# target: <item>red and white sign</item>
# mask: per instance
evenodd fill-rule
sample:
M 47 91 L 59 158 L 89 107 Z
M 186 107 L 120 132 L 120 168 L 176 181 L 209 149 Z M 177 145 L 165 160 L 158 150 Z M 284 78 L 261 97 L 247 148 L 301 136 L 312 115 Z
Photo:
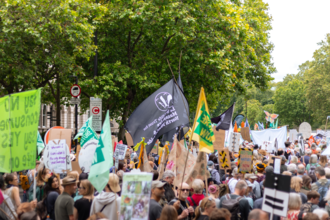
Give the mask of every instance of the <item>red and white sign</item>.
M 92 122 L 92 126 L 95 131 L 100 132 L 102 128 L 102 99 L 98 98 L 90 97 L 90 112 L 93 117 Z
M 99 107 L 95 107 L 92 109 L 92 113 L 97 115 L 100 111 Z
M 79 85 L 75 84 L 70 88 L 70 92 L 72 96 L 73 97 L 78 98 L 76 97 L 80 96 L 81 92 L 81 87 Z

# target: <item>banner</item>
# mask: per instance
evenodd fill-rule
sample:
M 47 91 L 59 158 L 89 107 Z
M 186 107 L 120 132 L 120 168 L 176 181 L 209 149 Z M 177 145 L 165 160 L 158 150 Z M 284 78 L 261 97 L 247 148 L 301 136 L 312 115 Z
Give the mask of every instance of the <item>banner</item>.
M 276 138 L 277 138 L 278 144 L 278 148 L 286 149 L 285 148 L 284 142 L 285 143 L 287 139 L 287 127 L 285 126 L 278 129 L 268 129 L 257 131 L 250 131 L 254 144 L 258 144 L 259 146 L 263 145 L 263 142 L 266 141 L 272 141 Z
M 166 167 L 166 170 L 170 170 L 174 172 L 175 176 L 174 180 L 173 185 L 178 186 L 182 181 L 182 177 L 184 169 L 187 156 L 188 152 L 189 153 L 187 161 L 185 175 L 184 179 L 185 179 L 193 168 L 196 161 L 196 158 L 190 153 L 188 151 L 182 144 L 178 142 L 176 138 L 174 140 L 173 147 L 169 155 L 168 160 Z
M 219 151 L 219 165 L 220 169 L 231 169 L 231 164 L 229 152 L 227 148 L 225 148 Z
M 89 122 L 92 121 L 92 117 L 94 116 L 90 116 L 90 117 L 79 130 L 75 137 L 74 136 L 74 140 L 83 135 L 83 134 L 85 130 L 89 125 Z
M 226 132 L 223 130 L 219 130 L 217 131 L 215 127 L 213 127 L 213 131 L 215 136 L 215 142 L 213 143 L 214 149 L 214 150 L 218 150 L 219 151 L 224 148 L 225 140 L 225 136 Z
M 216 130 L 229 130 L 231 124 L 233 112 L 235 104 L 235 103 L 224 112 L 219 116 L 211 119 L 211 122 L 217 124 L 216 126 Z
M 122 190 L 121 194 L 120 215 L 121 216 L 117 219 L 148 220 L 149 215 L 149 211 L 150 205 L 149 207 L 151 193 L 152 175 L 151 173 L 145 173 L 139 172 L 141 173 L 124 173 L 123 180 Z
M 94 157 L 90 156 L 95 154 L 95 151 L 98 144 L 98 140 L 96 139 L 91 139 L 82 146 L 78 154 L 78 151 L 76 155 L 79 155 L 78 163 L 79 161 L 79 166 L 82 172 L 87 173 L 91 172 L 90 171 L 91 166 L 93 162 Z
M 249 148 L 242 148 L 239 150 L 238 165 L 238 172 L 241 173 L 251 173 L 253 169 L 253 150 Z
M 189 105 L 180 88 L 175 84 L 174 79 L 172 79 L 146 99 L 136 108 L 129 118 L 125 125 L 125 129 L 131 134 L 134 143 L 138 143 L 143 136 L 147 142 L 146 149 L 147 153 L 150 153 L 154 144 L 159 137 L 177 127 L 184 125 L 189 124 Z
M 190 140 L 193 140 L 199 143 L 199 150 L 207 153 L 211 153 L 214 152 L 213 143 L 215 140 L 211 121 L 209 113 L 209 111 L 203 87 L 202 86 L 200 93 L 198 103 L 196 110 L 196 113 L 192 130 L 193 132 L 192 136 Z
M 40 134 L 38 130 L 37 139 L 37 145 L 38 155 L 40 155 L 40 154 L 44 148 L 45 146 Z
M 37 140 L 40 111 L 40 101 L 41 89 L 18 93 L 5 96 L 0 98 L 0 128 L 1 136 L 0 143 L 1 141 L 0 160 L 0 172 L 8 173 L 30 169 L 34 169 L 36 162 Z
M 210 177 L 210 173 L 205 171 L 207 170 L 207 167 L 206 152 L 199 151 L 196 162 L 195 164 L 191 170 L 185 178 L 184 182 L 186 182 L 190 187 L 192 186 L 192 182 L 196 179 L 200 179 L 204 181 L 205 179 Z
M 234 152 L 239 152 L 240 138 L 240 133 L 232 132 L 231 131 L 229 142 L 229 151 Z

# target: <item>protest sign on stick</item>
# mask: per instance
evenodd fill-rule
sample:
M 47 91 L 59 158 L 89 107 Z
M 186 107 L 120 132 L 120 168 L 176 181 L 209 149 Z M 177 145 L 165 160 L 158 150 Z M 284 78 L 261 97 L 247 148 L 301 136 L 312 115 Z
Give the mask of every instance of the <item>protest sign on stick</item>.
M 126 141 L 127 141 L 127 145 L 131 147 L 134 146 L 135 146 L 133 142 L 133 140 L 130 134 L 129 133 L 125 133 Z
M 121 144 L 117 144 L 116 147 L 114 155 L 115 159 L 115 165 L 116 169 L 118 169 L 119 161 L 119 160 L 123 160 L 125 159 L 125 155 L 127 150 L 127 145 Z
M 213 142 L 214 150 L 218 150 L 219 151 L 223 149 L 224 149 L 225 135 L 225 130 L 219 130 L 217 131 L 215 127 L 213 127 L 213 131 L 215 136 L 215 142 Z
M 158 180 L 161 180 L 162 179 L 165 168 L 165 164 L 167 160 L 168 156 L 168 152 L 167 149 L 163 148 L 163 150 L 161 158 L 160 159 L 159 157 L 160 163 L 157 170 L 159 174 Z
M 231 132 L 230 136 L 229 149 L 228 147 L 229 151 L 233 152 L 237 152 L 235 153 L 239 152 L 240 138 L 240 133 L 232 132 Z
M 238 165 L 238 172 L 241 173 L 251 173 L 253 168 L 253 153 L 252 149 L 248 148 L 242 148 L 239 150 Z
M 45 166 L 52 171 L 56 172 L 57 173 L 62 173 L 67 171 L 67 170 L 71 171 L 72 169 L 69 149 L 66 143 L 66 140 L 62 139 L 56 139 L 54 140 L 50 140 L 45 148 L 44 152 L 44 156 L 43 158 Z
M 231 164 L 229 152 L 227 148 L 225 148 L 219 151 L 219 165 L 220 169 L 231 169 Z
M 49 141 L 56 139 L 63 139 L 65 140 L 68 147 L 69 147 L 69 151 L 71 152 L 71 144 L 72 130 L 70 129 L 51 129 L 49 133 Z
M 148 220 L 150 206 L 149 206 L 151 190 L 152 178 L 152 173 L 145 173 L 141 172 L 139 173 L 124 173 L 123 180 L 120 208 L 120 219 Z
M 184 182 L 186 182 L 191 188 L 192 182 L 196 179 L 200 179 L 204 181 L 205 179 L 205 175 L 207 179 L 210 175 L 209 172 L 206 172 L 207 161 L 206 160 L 206 153 L 202 151 L 199 151 L 196 162 L 191 170 L 185 178 Z

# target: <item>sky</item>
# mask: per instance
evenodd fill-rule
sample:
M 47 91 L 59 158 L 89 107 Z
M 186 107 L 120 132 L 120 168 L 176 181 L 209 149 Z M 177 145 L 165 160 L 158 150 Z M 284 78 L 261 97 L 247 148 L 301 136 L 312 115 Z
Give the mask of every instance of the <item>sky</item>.
M 275 82 L 282 81 L 286 74 L 297 74 L 299 65 L 300 65 L 308 60 L 312 60 L 313 54 L 314 51 L 319 48 L 318 43 L 325 39 L 326 34 L 330 32 L 330 15 L 329 11 L 330 5 L 330 0 L 265 0 L 263 1 L 269 4 L 269 13 L 272 17 L 272 29 L 270 32 L 270 40 L 274 45 L 275 47 L 272 53 L 273 62 L 277 72 L 271 75 L 275 78 Z

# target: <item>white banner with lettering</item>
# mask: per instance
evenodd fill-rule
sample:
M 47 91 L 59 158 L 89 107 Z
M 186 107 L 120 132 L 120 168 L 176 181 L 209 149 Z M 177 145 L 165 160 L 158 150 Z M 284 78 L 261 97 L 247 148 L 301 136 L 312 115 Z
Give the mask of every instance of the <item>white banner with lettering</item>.
M 274 142 L 275 138 L 277 138 L 278 144 L 278 148 L 286 149 L 285 148 L 284 142 L 285 143 L 287 139 L 287 127 L 285 126 L 278 129 L 268 129 L 257 131 L 250 131 L 251 134 L 253 139 L 254 143 L 260 145 L 258 146 L 262 146 L 264 142 L 269 141 Z

